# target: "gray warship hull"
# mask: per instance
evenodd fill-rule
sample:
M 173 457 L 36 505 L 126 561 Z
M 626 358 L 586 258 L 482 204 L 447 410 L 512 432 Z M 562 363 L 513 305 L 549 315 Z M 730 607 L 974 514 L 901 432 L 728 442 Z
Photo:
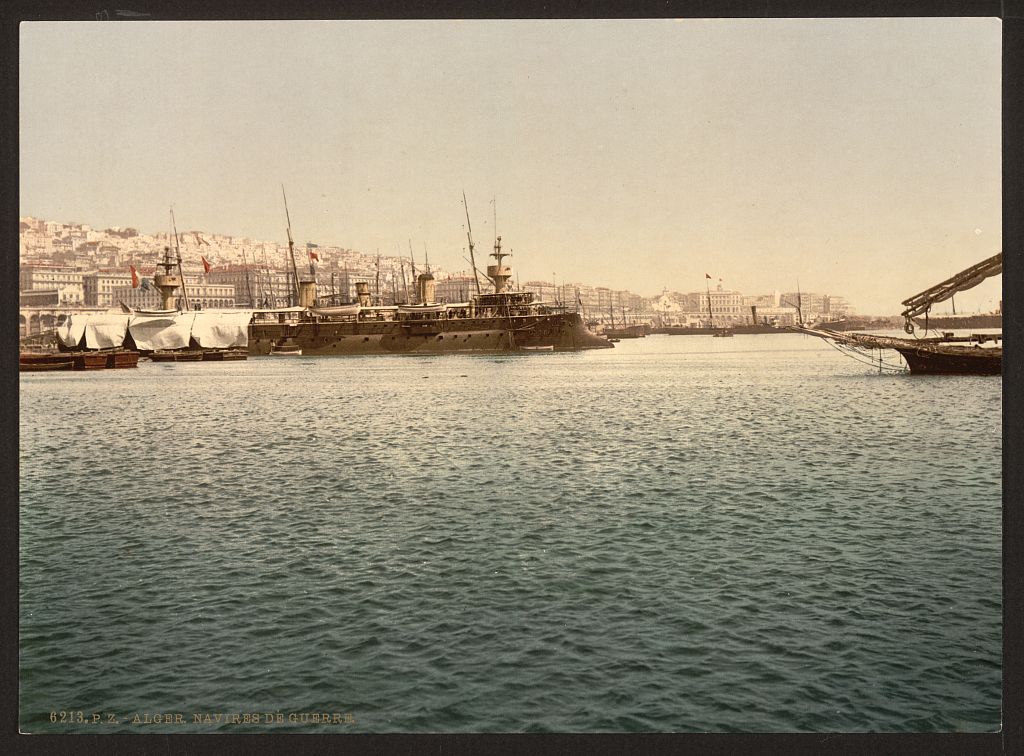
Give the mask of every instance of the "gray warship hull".
M 342 321 L 305 319 L 294 322 L 253 322 L 249 327 L 248 354 L 255 356 L 270 354 L 272 346 L 285 340 L 301 349 L 303 356 L 427 353 L 500 352 L 528 351 L 549 348 L 555 351 L 573 351 L 598 348 L 611 348 L 614 344 L 588 331 L 578 313 L 550 314 L 428 320 L 374 320 Z

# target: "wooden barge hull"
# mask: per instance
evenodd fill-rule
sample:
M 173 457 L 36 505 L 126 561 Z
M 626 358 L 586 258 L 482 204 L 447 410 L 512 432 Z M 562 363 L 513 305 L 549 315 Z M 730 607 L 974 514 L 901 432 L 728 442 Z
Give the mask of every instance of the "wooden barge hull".
M 19 371 L 24 372 L 70 370 L 74 369 L 74 360 L 71 355 L 46 353 L 20 353 L 19 358 Z
M 294 323 L 252 323 L 249 327 L 249 355 L 270 355 L 272 345 L 284 339 L 301 349 L 304 356 L 424 353 L 506 352 L 524 350 L 575 351 L 585 349 L 614 347 L 607 340 L 588 331 L 577 313 L 548 315 L 528 315 L 508 317 L 393 321 L 345 321 L 311 320 Z
M 128 350 L 107 351 L 35 353 L 20 353 L 19 371 L 92 370 L 131 368 L 138 367 L 139 352 Z

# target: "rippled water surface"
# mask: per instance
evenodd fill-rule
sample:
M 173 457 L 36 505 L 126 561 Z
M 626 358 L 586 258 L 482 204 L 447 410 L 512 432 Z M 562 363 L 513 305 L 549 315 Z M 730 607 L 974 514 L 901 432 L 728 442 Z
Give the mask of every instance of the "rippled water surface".
M 726 338 L 656 336 L 597 352 L 486 356 L 249 359 L 241 363 L 141 364 L 137 370 L 21 375 L 21 729 L 70 732 L 475 731 L 993 731 L 1001 724 L 1001 386 L 999 378 L 880 375 L 808 337 L 793 334 Z M 182 724 L 131 724 L 134 715 L 181 713 Z M 287 722 L 314 711 L 341 715 L 341 723 Z M 60 722 L 61 711 L 99 713 L 100 723 Z M 231 723 L 231 716 L 254 713 L 260 722 Z

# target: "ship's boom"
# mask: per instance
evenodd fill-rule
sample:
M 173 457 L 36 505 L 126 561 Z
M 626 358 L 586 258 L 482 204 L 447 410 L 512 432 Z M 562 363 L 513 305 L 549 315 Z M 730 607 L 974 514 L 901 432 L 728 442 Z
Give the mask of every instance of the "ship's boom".
M 947 300 L 959 292 L 973 288 L 988 278 L 1000 274 L 1002 270 L 1003 256 L 1001 252 L 920 293 L 913 296 L 902 302 L 906 309 L 902 313 L 903 317 L 909 320 L 928 311 L 933 304 Z

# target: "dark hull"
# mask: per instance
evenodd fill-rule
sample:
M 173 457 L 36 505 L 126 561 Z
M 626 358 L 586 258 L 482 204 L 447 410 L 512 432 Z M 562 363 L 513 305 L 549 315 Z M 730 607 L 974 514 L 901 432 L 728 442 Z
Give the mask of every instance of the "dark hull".
M 130 350 L 118 350 L 108 354 L 107 359 L 107 367 L 112 369 L 137 368 L 140 355 L 139 352 Z
M 627 339 L 630 338 L 642 338 L 647 336 L 650 329 L 647 325 L 631 325 L 629 326 L 614 328 L 606 328 L 602 334 L 607 338 Z
M 509 352 L 531 347 L 550 347 L 557 352 L 596 348 L 611 348 L 613 344 L 587 330 L 577 313 L 530 315 L 495 318 L 457 318 L 442 320 L 407 321 L 302 321 L 294 323 L 254 323 L 249 326 L 249 355 L 269 355 L 273 344 L 287 338 L 289 342 L 302 350 L 302 356 L 423 353 Z
M 170 362 L 201 361 L 204 359 L 202 350 L 158 350 L 153 352 L 149 356 L 150 360 L 154 362 Z
M 944 329 L 955 330 L 982 328 L 1002 328 L 1002 314 L 988 314 L 986 315 L 954 316 L 931 317 L 926 320 L 922 318 L 914 318 L 915 324 L 922 328 L 926 327 L 932 330 Z
M 137 367 L 139 353 L 131 350 L 118 350 L 110 351 L 98 351 L 39 353 L 21 353 L 20 358 L 20 370 L 25 371 L 58 370 L 94 370 Z
M 792 327 L 789 332 L 803 333 L 861 349 L 890 349 L 899 352 L 906 362 L 911 373 L 919 374 L 1001 375 L 1002 347 L 984 347 L 975 342 L 986 341 L 999 342 L 1001 335 L 990 335 L 913 340 L 903 338 L 861 333 L 844 333 L 828 330 L 820 330 Z
M 74 370 L 95 370 L 106 369 L 109 355 L 102 352 L 83 352 L 74 354 Z
M 70 356 L 63 354 L 33 353 L 21 353 L 19 357 L 19 371 L 40 371 L 71 370 L 74 366 L 74 360 Z
M 728 330 L 733 334 L 761 334 L 784 333 L 784 329 L 763 325 L 740 325 L 734 327 L 730 326 L 728 329 L 704 327 L 695 327 L 669 326 L 653 329 L 651 333 L 673 335 L 715 335 L 724 330 Z
M 202 356 L 202 361 L 218 361 L 245 360 L 248 356 L 248 352 L 243 349 L 229 349 L 225 350 L 215 350 L 203 351 Z
M 1002 348 L 960 347 L 956 346 L 922 347 L 897 349 L 906 361 L 911 373 L 926 374 L 950 374 L 1001 375 Z

